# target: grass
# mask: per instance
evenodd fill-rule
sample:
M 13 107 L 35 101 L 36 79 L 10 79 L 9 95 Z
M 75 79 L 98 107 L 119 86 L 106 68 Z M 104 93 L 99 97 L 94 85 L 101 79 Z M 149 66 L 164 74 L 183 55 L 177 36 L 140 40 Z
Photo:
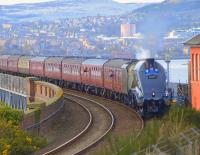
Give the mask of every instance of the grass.
M 150 120 L 145 123 L 145 127 L 141 134 L 140 134 L 137 138 L 135 134 L 124 135 L 114 136 L 110 135 L 107 137 L 108 141 L 108 144 L 106 148 L 102 148 L 100 152 L 96 152 L 95 154 L 100 155 L 126 155 L 141 151 L 150 146 L 154 144 L 156 144 L 162 141 L 167 139 L 176 137 L 181 133 L 192 127 L 195 127 L 200 128 L 200 122 L 199 124 L 200 116 L 200 112 L 197 111 L 188 107 L 186 107 L 172 106 L 168 113 L 166 113 L 166 115 L 161 118 L 155 118 Z

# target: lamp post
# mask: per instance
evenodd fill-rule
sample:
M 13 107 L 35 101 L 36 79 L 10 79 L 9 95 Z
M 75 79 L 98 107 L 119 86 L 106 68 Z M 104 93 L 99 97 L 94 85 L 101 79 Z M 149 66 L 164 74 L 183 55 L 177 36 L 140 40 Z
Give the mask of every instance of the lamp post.
M 165 55 L 165 61 L 167 65 L 167 88 L 169 88 L 169 84 L 170 80 L 168 79 L 170 79 L 169 70 L 169 64 L 171 60 L 170 61 L 170 56 L 169 55 Z

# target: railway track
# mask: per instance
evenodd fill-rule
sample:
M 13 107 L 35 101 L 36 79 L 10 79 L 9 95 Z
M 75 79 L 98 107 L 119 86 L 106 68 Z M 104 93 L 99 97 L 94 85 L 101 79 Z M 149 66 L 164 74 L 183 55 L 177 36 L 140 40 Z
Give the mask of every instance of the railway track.
M 117 101 L 116 101 L 109 99 L 104 98 L 99 96 L 93 95 L 83 92 L 78 91 L 76 90 L 68 89 L 64 89 L 65 92 L 69 92 L 74 94 L 76 95 L 80 95 L 91 100 L 98 102 L 111 110 L 114 115 L 116 120 L 115 124 L 115 128 L 114 131 L 116 129 L 116 125 L 120 123 L 120 124 L 122 123 L 121 120 L 119 120 L 122 115 L 120 115 L 121 111 L 126 112 L 128 116 L 133 115 L 134 115 L 135 120 L 130 120 L 134 122 L 130 123 L 131 124 L 135 124 L 136 122 L 135 123 L 136 119 L 138 121 L 137 125 L 138 125 L 137 129 L 138 133 L 138 135 L 140 134 L 144 127 L 144 121 L 140 115 L 132 108 L 124 104 Z
M 124 135 L 133 133 L 139 135 L 143 129 L 144 124 L 143 120 L 133 109 L 126 106 L 118 102 L 85 93 L 78 91 L 73 90 L 65 89 L 65 96 L 66 100 L 70 100 L 78 104 L 86 110 L 89 116 L 88 122 L 85 126 L 84 130 L 82 130 L 72 138 L 65 141 L 58 145 L 52 149 L 43 153 L 44 155 L 51 154 L 65 155 L 80 154 L 94 154 L 104 148 L 108 145 L 107 141 L 108 140 L 104 138 L 107 133 L 111 131 L 111 135 Z
M 135 135 L 136 137 L 140 135 L 144 127 L 144 122 L 140 115 L 133 109 L 119 102 L 93 95 L 74 90 L 68 89 L 64 89 L 65 92 L 69 92 L 74 94 L 83 96 L 84 97 L 97 102 L 103 105 L 111 110 L 115 118 L 115 125 L 111 133 L 111 136 L 117 136 L 121 135 L 124 136 Z M 92 155 L 102 151 L 102 149 L 105 149 L 105 147 L 108 147 L 109 143 L 107 138 L 100 143 L 88 151 L 87 154 L 91 154 Z M 119 148 L 122 150 L 123 150 L 123 148 Z
M 71 139 L 63 143 L 55 148 L 44 153 L 42 154 L 45 155 L 53 154 L 66 155 L 81 154 L 85 152 L 90 148 L 96 144 L 101 140 L 102 140 L 107 133 L 111 131 L 114 125 L 114 117 L 112 113 L 109 109 L 95 101 L 86 98 L 76 94 L 76 95 L 72 93 L 65 93 L 65 98 L 69 100 L 71 100 L 77 103 L 86 109 L 89 114 L 89 121 L 85 128 L 81 132 Z

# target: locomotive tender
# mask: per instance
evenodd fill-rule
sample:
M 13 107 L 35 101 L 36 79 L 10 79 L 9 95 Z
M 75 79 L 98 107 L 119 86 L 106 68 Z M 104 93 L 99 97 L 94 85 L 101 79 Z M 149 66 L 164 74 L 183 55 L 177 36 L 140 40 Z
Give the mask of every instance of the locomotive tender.
M 119 100 L 128 105 L 134 108 L 143 115 L 145 116 L 149 114 L 162 113 L 166 106 L 165 102 L 166 103 L 169 98 L 169 96 L 166 90 L 166 80 L 165 71 L 163 67 L 157 62 L 153 59 L 140 60 L 112 59 L 101 59 L 66 57 L 49 57 L 31 56 L 9 55 L 0 55 L 0 68 L 1 72 L 18 75 L 31 76 L 35 76 L 47 81 L 52 82 L 56 84 L 70 88 L 76 89 L 116 100 Z

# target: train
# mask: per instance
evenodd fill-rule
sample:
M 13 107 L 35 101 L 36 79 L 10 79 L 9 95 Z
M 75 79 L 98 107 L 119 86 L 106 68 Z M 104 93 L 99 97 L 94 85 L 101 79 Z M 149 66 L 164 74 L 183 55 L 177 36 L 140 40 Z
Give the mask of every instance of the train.
M 46 81 L 51 82 L 60 86 L 75 89 L 119 101 L 133 108 L 143 116 L 162 114 L 168 105 L 170 98 L 168 90 L 166 87 L 166 77 L 165 70 L 162 65 L 152 58 L 142 60 L 132 59 L 113 59 L 93 58 L 73 57 L 51 56 L 48 57 L 42 56 L 8 55 L 0 55 L 0 71 L 4 73 L 23 76 L 34 76 Z

